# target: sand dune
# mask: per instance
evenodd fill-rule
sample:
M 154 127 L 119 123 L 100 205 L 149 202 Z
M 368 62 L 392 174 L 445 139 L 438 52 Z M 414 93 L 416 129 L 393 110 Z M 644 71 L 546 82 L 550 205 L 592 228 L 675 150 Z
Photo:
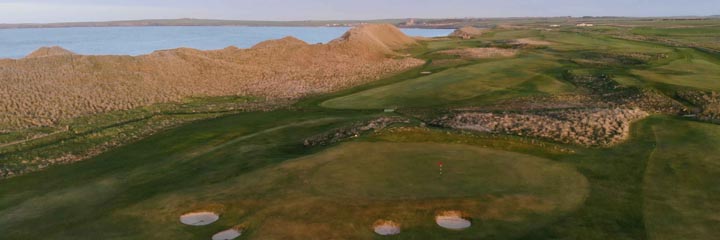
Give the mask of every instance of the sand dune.
M 58 120 L 97 113 L 134 108 L 156 103 L 177 101 L 187 97 L 236 95 L 294 99 L 311 94 L 331 91 L 360 84 L 422 64 L 421 60 L 410 58 L 398 58 L 394 51 L 417 42 L 391 25 L 367 25 L 352 29 L 341 37 L 327 44 L 309 44 L 291 37 L 263 42 L 249 49 L 230 47 L 221 50 L 205 51 L 186 48 L 158 51 L 143 56 L 93 56 L 75 55 L 58 47 L 40 49 L 26 58 L 16 60 L 10 59 L 0 60 L 0 113 L 0 129 L 12 129 L 55 124 Z
M 483 29 L 476 28 L 471 26 L 467 26 L 456 30 L 448 36 L 455 37 L 459 37 L 465 39 L 469 39 L 480 36 L 485 32 Z
M 43 57 L 56 56 L 60 56 L 75 55 L 75 53 L 57 46 L 54 46 L 50 47 L 42 47 L 34 51 L 25 57 L 28 58 L 36 58 Z

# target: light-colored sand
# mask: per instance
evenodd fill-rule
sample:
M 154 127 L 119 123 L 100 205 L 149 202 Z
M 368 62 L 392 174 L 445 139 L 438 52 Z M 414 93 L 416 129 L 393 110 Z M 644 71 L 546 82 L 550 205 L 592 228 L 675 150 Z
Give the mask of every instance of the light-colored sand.
M 460 37 L 464 39 L 470 39 L 474 37 L 480 36 L 487 30 L 479 29 L 471 26 L 468 26 L 458 29 L 449 35 L 451 37 Z
M 469 219 L 463 218 L 462 213 L 458 211 L 446 211 L 436 216 L 436 223 L 440 226 L 447 229 L 454 230 L 460 230 L 468 228 L 472 225 Z
M 184 224 L 194 226 L 201 226 L 210 224 L 218 220 L 219 219 L 219 215 L 215 213 L 211 212 L 192 212 L 194 213 L 189 213 L 185 214 L 180 217 L 180 221 Z
M 454 55 L 466 58 L 480 59 L 484 58 L 505 57 L 511 57 L 517 55 L 517 50 L 512 49 L 490 48 L 466 48 L 464 49 L 457 49 L 442 51 L 439 53 L 450 55 Z
M 384 220 L 378 220 L 374 225 L 374 229 L 375 233 L 385 236 L 390 235 L 396 235 L 400 233 L 401 232 L 400 227 L 400 225 L 392 221 Z
M 241 236 L 242 232 L 242 231 L 235 229 L 227 229 L 229 230 L 224 230 L 226 231 L 219 232 L 212 236 L 212 240 L 231 240 Z
M 419 43 L 392 25 L 361 25 L 352 29 L 341 37 L 327 44 L 309 44 L 292 37 L 262 42 L 249 49 L 230 47 L 224 49 L 205 51 L 187 48 L 156 51 L 150 54 L 135 56 L 99 56 L 77 55 L 58 47 L 41 48 L 26 58 L 14 60 L 6 59 L 0 60 L 0 94 L 5 101 L 0 101 L 0 125 L 12 129 L 56 125 L 60 120 L 119 110 L 124 110 L 161 103 L 181 101 L 189 97 L 236 96 L 251 96 L 272 100 L 297 99 L 307 95 L 335 91 L 380 79 L 386 75 L 422 65 L 426 62 L 395 51 Z

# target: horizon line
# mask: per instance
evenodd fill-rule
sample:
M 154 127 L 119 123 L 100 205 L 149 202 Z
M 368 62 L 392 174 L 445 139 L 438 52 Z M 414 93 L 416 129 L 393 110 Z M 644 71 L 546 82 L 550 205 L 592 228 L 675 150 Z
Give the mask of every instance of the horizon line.
M 720 17 L 720 14 L 715 14 L 711 15 L 678 15 L 664 16 L 660 15 L 654 16 L 617 16 L 607 15 L 601 16 L 597 15 L 579 16 L 519 16 L 497 17 L 440 17 L 436 18 L 418 17 L 391 18 L 369 19 L 347 19 L 343 20 L 337 19 L 316 19 L 294 20 L 262 20 L 240 19 L 222 19 L 200 18 L 156 18 L 134 19 L 112 20 L 82 21 L 69 21 L 65 22 L 61 21 L 55 22 L 34 22 L 12 23 L 2 22 L 0 25 L 35 25 L 58 24 L 96 23 L 129 22 L 149 21 L 186 20 L 224 21 L 264 22 L 284 23 L 285 22 L 326 22 L 330 21 L 341 22 L 361 22 L 416 19 L 427 20 L 450 20 L 473 19 L 501 20 L 504 19 L 515 19 L 570 18 L 574 19 L 591 18 L 620 18 L 637 19 L 660 18 L 711 18 Z

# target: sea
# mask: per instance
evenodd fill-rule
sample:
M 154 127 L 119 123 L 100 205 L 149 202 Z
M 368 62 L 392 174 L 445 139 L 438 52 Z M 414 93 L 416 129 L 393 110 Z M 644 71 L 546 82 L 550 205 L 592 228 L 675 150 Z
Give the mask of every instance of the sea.
M 9 29 L 0 29 L 0 58 L 21 58 L 42 46 L 59 46 L 79 54 L 90 55 L 139 55 L 148 54 L 154 51 L 184 47 L 206 50 L 221 49 L 230 46 L 235 46 L 241 48 L 248 48 L 262 41 L 281 38 L 287 36 L 293 36 L 311 44 L 318 43 L 326 43 L 339 37 L 349 29 L 345 27 L 258 27 L 224 26 L 201 27 L 195 26 L 159 26 L 157 27 L 89 27 L 55 28 Z M 453 31 L 449 29 L 400 29 L 410 36 L 432 37 L 446 36 Z

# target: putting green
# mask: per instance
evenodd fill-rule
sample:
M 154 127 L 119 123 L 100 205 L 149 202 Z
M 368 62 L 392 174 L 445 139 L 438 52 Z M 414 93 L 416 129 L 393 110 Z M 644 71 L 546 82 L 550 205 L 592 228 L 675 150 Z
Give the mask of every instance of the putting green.
M 311 181 L 315 190 L 325 195 L 352 198 L 389 199 L 450 198 L 463 198 L 486 195 L 529 194 L 542 196 L 573 195 L 581 196 L 585 190 L 585 178 L 570 167 L 541 158 L 522 154 L 461 145 L 414 143 L 354 143 L 343 145 L 312 157 L 312 161 L 328 162 L 316 170 Z M 443 165 L 441 174 L 439 163 Z

